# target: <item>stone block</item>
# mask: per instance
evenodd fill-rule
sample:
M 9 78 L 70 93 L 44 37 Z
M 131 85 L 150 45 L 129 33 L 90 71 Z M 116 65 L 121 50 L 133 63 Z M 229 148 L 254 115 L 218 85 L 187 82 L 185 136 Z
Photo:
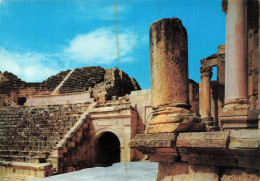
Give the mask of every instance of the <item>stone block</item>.
M 260 143 L 260 130 L 234 130 L 230 131 L 230 143 L 228 148 L 229 148 L 237 161 L 237 166 L 242 167 L 259 169 L 260 167 L 260 151 L 259 147 Z
M 228 168 L 224 169 L 221 177 L 221 181 L 259 181 L 260 179 L 260 174 L 259 170 L 250 169 L 232 168 Z
M 186 180 L 199 181 L 218 181 L 219 177 L 218 172 L 219 172 L 218 168 L 213 166 L 197 165 L 191 165 L 187 163 L 179 162 L 176 162 L 172 163 L 159 163 L 158 173 L 157 177 L 157 181 L 182 181 Z
M 231 153 L 227 148 L 228 143 L 229 139 L 229 132 L 227 131 L 224 131 L 220 132 L 209 132 L 187 133 L 180 133 L 177 139 L 176 145 L 179 151 L 181 158 L 182 161 L 184 161 L 188 162 L 192 164 L 211 165 L 224 166 L 235 166 L 236 162 Z
M 131 148 L 135 148 L 145 154 L 147 154 L 150 156 L 150 160 L 153 161 L 159 161 L 172 162 L 178 159 L 179 155 L 177 150 L 175 146 L 177 136 L 173 133 L 158 133 L 154 134 L 137 134 L 134 139 L 129 142 L 130 149 Z
M 205 132 L 187 133 L 180 133 L 177 139 L 176 147 L 183 147 L 202 148 L 220 148 L 225 149 L 227 145 L 228 141 L 229 132 L 227 131 L 223 131 L 219 132 Z

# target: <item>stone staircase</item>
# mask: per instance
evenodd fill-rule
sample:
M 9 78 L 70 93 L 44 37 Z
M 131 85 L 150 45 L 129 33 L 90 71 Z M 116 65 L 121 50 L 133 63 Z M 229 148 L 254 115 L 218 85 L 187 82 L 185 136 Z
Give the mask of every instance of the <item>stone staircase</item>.
M 59 92 L 60 87 L 64 84 L 64 83 L 70 76 L 74 71 L 75 70 L 71 70 L 66 76 L 54 90 L 51 95 L 56 94 L 60 93 Z

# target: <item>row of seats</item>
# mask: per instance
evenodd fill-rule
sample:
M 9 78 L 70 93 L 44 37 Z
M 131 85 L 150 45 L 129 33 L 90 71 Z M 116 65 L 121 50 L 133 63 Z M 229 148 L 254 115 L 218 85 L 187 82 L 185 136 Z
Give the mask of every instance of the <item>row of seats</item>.
M 73 105 L 57 105 L 49 106 L 33 107 L 19 106 L 13 107 L 9 107 L 0 111 L 0 160 L 11 161 L 19 161 L 26 162 L 41 163 L 46 162 L 46 160 L 51 151 L 55 148 L 59 141 L 63 139 L 66 133 L 70 130 L 80 117 L 86 110 L 88 104 L 77 104 Z
M 61 94 L 65 93 L 69 93 L 78 92 L 87 91 L 89 87 L 94 87 L 95 85 L 96 84 L 103 81 L 104 79 L 105 69 L 104 69 L 101 67 L 95 67 L 91 66 L 93 67 L 84 67 L 80 69 L 79 68 L 75 69 L 68 79 L 67 79 L 59 90 L 59 91 Z

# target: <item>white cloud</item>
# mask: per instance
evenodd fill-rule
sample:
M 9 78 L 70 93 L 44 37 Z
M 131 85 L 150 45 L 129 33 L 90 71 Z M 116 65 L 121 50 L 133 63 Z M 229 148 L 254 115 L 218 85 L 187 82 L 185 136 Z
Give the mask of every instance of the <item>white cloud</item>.
M 70 43 L 69 47 L 65 48 L 65 52 L 67 56 L 74 60 L 78 62 L 83 62 L 87 64 L 110 64 L 114 62 L 117 58 L 117 54 L 116 37 L 115 33 L 109 28 L 105 29 L 98 29 L 94 31 L 87 34 L 81 35 L 76 36 Z M 125 31 L 119 34 L 119 41 L 120 57 L 122 62 L 127 61 L 131 61 L 130 54 L 133 50 L 133 49 L 137 44 L 137 36 L 129 31 Z
M 23 54 L 10 52 L 2 48 L 0 48 L 0 63 L 1 71 L 7 71 L 11 72 L 16 75 L 23 80 L 30 82 L 34 82 L 41 81 L 48 78 L 48 77 L 57 73 L 58 72 L 56 63 L 49 59 L 48 55 L 32 52 L 34 53 L 25 53 Z
M 110 28 L 102 29 L 98 29 L 92 32 L 82 35 L 78 35 L 70 41 L 69 45 L 67 45 L 65 49 L 55 53 L 25 52 L 26 53 L 16 52 L 12 52 L 0 47 L 0 71 L 7 71 L 11 72 L 16 75 L 23 80 L 29 82 L 40 82 L 57 73 L 62 70 L 71 69 L 75 67 L 94 65 L 106 65 L 114 63 L 117 61 L 117 55 L 116 36 L 114 31 Z M 129 31 L 124 31 L 119 34 L 119 39 L 120 57 L 121 63 L 125 62 L 129 62 L 133 61 L 131 54 L 137 45 L 137 36 L 133 33 Z

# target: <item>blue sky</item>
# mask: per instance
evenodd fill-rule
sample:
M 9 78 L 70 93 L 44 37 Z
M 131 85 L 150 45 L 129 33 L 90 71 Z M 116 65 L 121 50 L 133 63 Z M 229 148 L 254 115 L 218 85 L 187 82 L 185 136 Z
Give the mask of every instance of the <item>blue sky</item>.
M 189 77 L 200 83 L 200 75 L 199 71 L 200 63 L 200 59 L 217 52 L 217 46 L 225 43 L 225 16 L 221 9 L 221 0 L 171 0 L 167 1 L 151 0 L 117 0 L 120 59 L 120 66 L 117 58 L 115 8 L 114 0 L 4 0 L 0 0 L 0 71 L 9 71 L 15 74 L 23 80 L 31 82 L 37 82 L 42 81 L 55 74 L 63 70 L 78 68 L 85 66 L 101 66 L 105 68 L 117 67 L 129 74 L 130 77 L 135 77 L 143 89 L 150 89 L 150 66 L 149 43 L 149 27 L 151 23 L 159 19 L 164 18 L 176 17 L 180 18 L 188 33 L 189 61 Z

